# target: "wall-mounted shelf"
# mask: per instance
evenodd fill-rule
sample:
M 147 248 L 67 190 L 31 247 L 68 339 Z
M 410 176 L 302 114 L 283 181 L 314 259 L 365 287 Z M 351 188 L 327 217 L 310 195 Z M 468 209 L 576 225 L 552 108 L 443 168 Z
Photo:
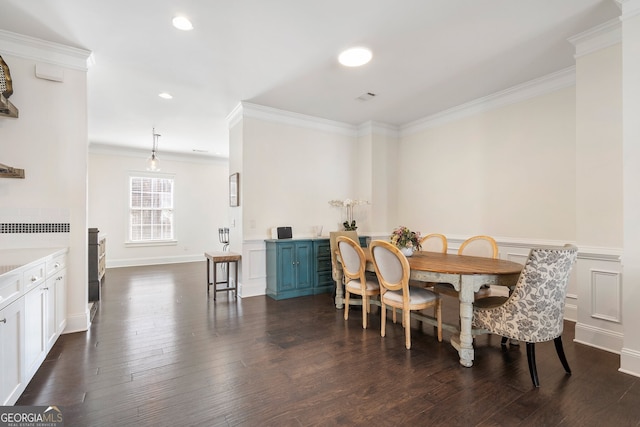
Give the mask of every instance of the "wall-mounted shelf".
M 25 177 L 24 169 L 19 169 L 8 166 L 1 163 L 0 164 L 0 178 L 19 178 L 24 179 Z
M 7 99 L 0 93 L 0 116 L 10 117 L 17 118 L 19 114 L 18 109 Z

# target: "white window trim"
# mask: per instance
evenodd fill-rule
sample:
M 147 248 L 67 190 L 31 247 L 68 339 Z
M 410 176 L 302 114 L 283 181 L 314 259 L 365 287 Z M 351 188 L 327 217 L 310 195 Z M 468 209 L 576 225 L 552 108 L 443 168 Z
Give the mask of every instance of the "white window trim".
M 126 189 L 125 193 L 127 197 L 126 205 L 126 222 L 124 246 L 128 248 L 135 247 L 146 247 L 169 246 L 175 246 L 179 243 L 176 237 L 175 204 L 175 174 L 156 172 L 130 170 L 127 175 L 126 184 Z M 146 241 L 132 241 L 129 239 L 130 219 L 130 201 L 131 193 L 130 181 L 132 177 L 164 178 L 173 180 L 174 188 L 174 216 L 173 229 L 174 239 Z

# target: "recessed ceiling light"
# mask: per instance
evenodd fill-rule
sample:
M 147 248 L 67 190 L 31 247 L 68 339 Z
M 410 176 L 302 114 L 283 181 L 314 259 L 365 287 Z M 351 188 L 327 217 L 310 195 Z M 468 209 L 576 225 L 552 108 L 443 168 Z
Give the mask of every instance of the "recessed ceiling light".
M 170 94 L 165 92 L 161 93 L 158 96 L 164 99 L 171 99 L 174 97 Z
M 341 64 L 350 67 L 354 67 L 361 66 L 369 62 L 372 57 L 372 53 L 369 49 L 361 47 L 356 47 L 344 51 L 339 55 L 338 59 Z
M 189 19 L 185 17 L 181 16 L 177 16 L 173 18 L 172 23 L 175 28 L 185 31 L 189 31 L 193 29 L 193 26 Z

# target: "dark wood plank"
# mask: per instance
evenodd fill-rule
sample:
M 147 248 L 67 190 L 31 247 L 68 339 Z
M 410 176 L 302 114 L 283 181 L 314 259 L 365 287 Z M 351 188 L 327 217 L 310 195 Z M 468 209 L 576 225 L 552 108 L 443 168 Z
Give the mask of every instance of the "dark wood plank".
M 466 369 L 458 363 L 458 353 L 449 345 L 450 333 L 444 333 L 445 342 L 438 344 L 433 328 L 412 320 L 412 350 L 405 350 L 403 327 L 388 320 L 386 338 L 380 337 L 378 310 L 370 314 L 370 328 L 363 331 L 358 307 L 353 307 L 349 321 L 343 321 L 343 311 L 336 309 L 329 294 L 277 301 L 262 296 L 235 300 L 232 294 L 220 293 L 216 302 L 206 295 L 204 262 L 163 266 L 108 269 L 98 310 L 89 332 L 63 335 L 16 404 L 21 405 L 60 405 L 67 425 L 117 426 L 162 425 L 244 426 L 372 425 L 497 426 L 581 425 L 640 425 L 640 379 L 618 372 L 619 356 L 572 342 L 575 325 L 565 322 L 564 347 L 574 375 L 566 377 L 551 342 L 536 345 L 540 389 L 531 387 L 524 345 L 501 348 L 499 336 L 477 336 L 474 366 Z M 457 300 L 444 297 L 443 311 L 446 322 L 455 323 L 458 318 Z

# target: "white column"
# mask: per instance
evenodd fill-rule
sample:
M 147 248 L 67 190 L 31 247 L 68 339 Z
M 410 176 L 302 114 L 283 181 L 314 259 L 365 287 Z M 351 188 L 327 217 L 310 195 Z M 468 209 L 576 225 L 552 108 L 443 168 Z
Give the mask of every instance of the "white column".
M 640 304 L 640 119 L 640 0 L 622 1 L 623 67 L 623 159 L 624 235 L 623 266 L 623 284 L 624 341 L 621 356 L 621 371 L 640 377 L 640 312 L 638 308 Z

